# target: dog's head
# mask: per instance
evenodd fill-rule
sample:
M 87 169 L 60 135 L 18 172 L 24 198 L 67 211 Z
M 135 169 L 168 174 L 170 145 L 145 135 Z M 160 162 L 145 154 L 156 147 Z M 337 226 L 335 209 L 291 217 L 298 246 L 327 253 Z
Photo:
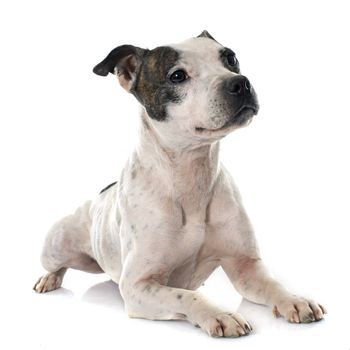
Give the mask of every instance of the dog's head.
M 220 44 L 206 30 L 199 36 L 178 44 L 158 47 L 152 50 L 144 49 L 129 45 L 120 46 L 111 51 L 107 57 L 92 70 L 98 75 L 105 76 L 109 73 L 116 74 L 122 87 L 133 94 L 144 107 L 147 113 L 146 118 L 164 139 L 181 142 L 185 145 L 190 145 L 194 143 L 212 142 L 221 138 L 236 128 L 246 125 L 258 111 L 258 104 L 255 92 L 250 82 L 245 76 L 241 75 L 238 61 L 234 52 L 230 49 Z

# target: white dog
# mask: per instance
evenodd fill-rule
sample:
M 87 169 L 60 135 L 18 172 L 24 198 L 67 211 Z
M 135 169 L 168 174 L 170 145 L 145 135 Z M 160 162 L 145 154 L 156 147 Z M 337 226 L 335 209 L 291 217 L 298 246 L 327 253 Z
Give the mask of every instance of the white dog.
M 256 95 L 248 79 L 240 73 L 239 65 L 234 52 L 220 44 L 205 31 L 200 36 L 175 45 L 159 47 L 149 50 L 127 45 L 116 47 L 93 71 L 99 75 L 116 74 L 122 87 L 136 97 L 143 107 L 139 142 L 124 168 L 118 182 L 107 187 L 94 202 L 88 201 L 72 215 L 65 217 L 53 226 L 46 239 L 41 261 L 48 273 L 37 282 L 34 288 L 37 292 L 47 292 L 60 287 L 67 267 L 90 272 L 105 272 L 118 284 L 129 316 L 156 320 L 185 319 L 198 326 L 212 336 L 236 337 L 250 333 L 253 329 L 240 314 L 223 310 L 210 303 L 196 290 L 218 266 L 222 268 L 242 296 L 254 302 L 271 306 L 276 316 L 282 316 L 290 322 L 301 323 L 322 320 L 326 309 L 313 301 L 293 295 L 269 275 L 260 257 L 253 230 L 242 204 L 239 193 L 230 175 L 219 161 L 219 140 L 237 128 L 247 125 L 259 109 Z

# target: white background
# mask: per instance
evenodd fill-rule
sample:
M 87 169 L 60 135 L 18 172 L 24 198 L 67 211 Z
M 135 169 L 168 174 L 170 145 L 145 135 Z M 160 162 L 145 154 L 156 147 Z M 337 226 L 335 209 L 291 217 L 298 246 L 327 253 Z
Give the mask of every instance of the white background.
M 0 4 L 0 29 L 1 41 L 0 70 L 1 234 L 1 325 L 0 347 L 4 349 L 74 349 L 168 348 L 237 349 L 267 348 L 272 349 L 350 349 L 349 304 L 349 174 L 349 77 L 350 56 L 349 45 L 349 12 L 344 1 L 213 1 L 209 2 L 189 1 L 12 1 Z M 227 137 L 222 143 L 221 159 L 232 173 L 241 191 L 255 228 L 264 259 L 275 275 L 296 293 L 314 298 L 327 307 L 329 313 L 325 321 L 310 325 L 291 325 L 280 319 L 273 319 L 270 309 L 241 300 L 220 269 L 213 275 L 202 290 L 212 300 L 232 310 L 238 309 L 255 327 L 254 335 L 239 339 L 213 339 L 188 323 L 129 319 L 123 310 L 123 304 L 116 285 L 108 281 L 108 276 L 69 271 L 60 290 L 44 295 L 36 295 L 31 288 L 43 271 L 39 261 L 40 250 L 47 230 L 55 220 L 71 212 L 86 199 L 94 198 L 103 187 L 117 179 L 137 136 L 139 106 L 134 98 L 123 91 L 112 76 L 104 78 L 92 74 L 92 67 L 117 45 L 132 44 L 150 48 L 196 36 L 204 29 L 208 29 L 216 39 L 236 52 L 243 72 L 252 82 L 259 96 L 261 111 L 250 126 Z

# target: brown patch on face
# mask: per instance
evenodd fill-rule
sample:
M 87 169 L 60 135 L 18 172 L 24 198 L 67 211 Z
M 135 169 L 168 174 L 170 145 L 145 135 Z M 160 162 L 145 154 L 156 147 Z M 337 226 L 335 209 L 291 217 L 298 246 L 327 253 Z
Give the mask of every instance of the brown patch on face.
M 130 90 L 143 105 L 146 109 L 149 116 L 156 120 L 161 121 L 165 120 L 167 116 L 166 109 L 167 105 L 172 102 L 175 103 L 180 101 L 179 87 L 168 80 L 168 73 L 171 68 L 175 66 L 179 58 L 179 52 L 170 47 L 159 47 L 150 51 L 145 56 L 141 68 L 134 85 Z

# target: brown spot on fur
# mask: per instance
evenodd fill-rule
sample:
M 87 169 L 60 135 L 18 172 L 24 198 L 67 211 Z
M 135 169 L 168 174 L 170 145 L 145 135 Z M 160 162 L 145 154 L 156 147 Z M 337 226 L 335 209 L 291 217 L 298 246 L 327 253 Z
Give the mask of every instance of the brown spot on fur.
M 146 285 L 142 290 L 143 292 L 147 291 L 146 292 L 150 293 L 152 288 L 150 284 L 146 284 Z
M 273 313 L 276 318 L 280 317 L 281 315 L 278 310 L 276 305 L 275 307 L 274 305 L 273 309 Z
M 181 205 L 182 219 L 182 225 L 185 226 L 187 221 L 186 219 L 186 215 L 183 207 Z

